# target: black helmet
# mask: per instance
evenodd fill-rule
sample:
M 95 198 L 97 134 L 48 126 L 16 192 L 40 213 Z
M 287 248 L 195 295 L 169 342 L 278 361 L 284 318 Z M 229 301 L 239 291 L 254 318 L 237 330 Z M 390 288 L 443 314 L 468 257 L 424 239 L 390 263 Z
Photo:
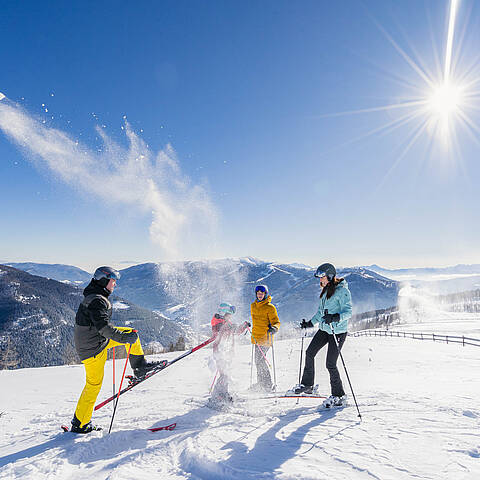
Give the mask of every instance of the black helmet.
M 336 275 L 336 270 L 334 266 L 332 264 L 328 263 L 324 263 L 318 267 L 314 275 L 316 277 L 323 277 L 325 274 L 330 282 Z
M 111 267 L 104 266 L 97 268 L 92 278 L 103 285 L 101 286 L 106 286 L 111 278 L 112 279 L 119 280 L 121 276 L 119 272 Z

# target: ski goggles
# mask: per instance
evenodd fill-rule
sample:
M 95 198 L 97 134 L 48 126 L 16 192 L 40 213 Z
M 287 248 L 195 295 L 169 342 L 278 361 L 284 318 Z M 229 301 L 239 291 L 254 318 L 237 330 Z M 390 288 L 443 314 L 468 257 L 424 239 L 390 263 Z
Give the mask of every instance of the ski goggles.
M 324 271 L 320 272 L 317 272 L 313 275 L 318 278 L 323 278 L 321 277 L 327 276 L 326 272 L 322 272 Z
M 236 307 L 232 305 L 224 303 L 220 304 L 218 312 L 218 313 L 222 315 L 229 314 L 233 315 L 236 311 Z
M 265 286 L 261 285 L 255 287 L 255 293 L 260 292 L 262 292 L 266 294 L 267 292 L 267 288 Z

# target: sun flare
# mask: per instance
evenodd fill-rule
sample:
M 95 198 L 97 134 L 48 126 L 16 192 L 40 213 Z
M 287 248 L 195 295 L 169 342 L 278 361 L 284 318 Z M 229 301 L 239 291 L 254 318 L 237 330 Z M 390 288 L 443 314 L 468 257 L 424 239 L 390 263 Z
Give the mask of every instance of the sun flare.
M 433 58 L 437 68 L 431 68 L 432 60 L 422 59 L 413 43 L 407 39 L 405 48 L 378 22 L 374 20 L 375 24 L 395 50 L 410 68 L 414 76 L 406 75 L 398 76 L 398 80 L 406 90 L 397 96 L 401 100 L 381 105 L 329 114 L 324 116 L 334 116 L 358 114 L 362 115 L 385 112 L 390 114 L 388 119 L 369 131 L 342 144 L 347 145 L 375 135 L 388 134 L 398 129 L 404 129 L 407 135 L 402 137 L 402 142 L 391 171 L 425 135 L 429 138 L 426 143 L 431 158 L 443 158 L 456 162 L 461 156 L 461 137 L 467 136 L 480 146 L 480 126 L 476 121 L 480 107 L 480 55 L 468 58 L 465 39 L 466 23 L 461 31 L 456 33 L 456 26 L 460 4 L 460 0 L 449 0 L 447 13 L 448 29 L 445 40 L 443 58 L 440 58 L 441 44 L 432 43 L 433 49 Z M 431 31 L 432 40 L 435 32 Z
M 448 82 L 433 89 L 430 96 L 427 101 L 431 114 L 446 118 L 453 116 L 456 112 L 457 114 L 462 104 L 461 88 Z

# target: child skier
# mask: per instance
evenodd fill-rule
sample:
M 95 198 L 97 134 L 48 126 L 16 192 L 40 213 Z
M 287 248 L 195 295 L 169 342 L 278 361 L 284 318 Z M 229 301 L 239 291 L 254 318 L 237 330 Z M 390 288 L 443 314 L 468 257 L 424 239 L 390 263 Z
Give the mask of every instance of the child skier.
M 211 321 L 212 333 L 216 338 L 213 344 L 213 358 L 217 373 L 216 372 L 217 379 L 211 397 L 211 401 L 218 403 L 232 402 L 233 399 L 228 390 L 229 376 L 234 340 L 234 335 L 241 335 L 251 323 L 245 322 L 239 326 L 232 323 L 230 319 L 236 310 L 235 306 L 228 303 L 221 303 L 218 310 L 214 315 Z

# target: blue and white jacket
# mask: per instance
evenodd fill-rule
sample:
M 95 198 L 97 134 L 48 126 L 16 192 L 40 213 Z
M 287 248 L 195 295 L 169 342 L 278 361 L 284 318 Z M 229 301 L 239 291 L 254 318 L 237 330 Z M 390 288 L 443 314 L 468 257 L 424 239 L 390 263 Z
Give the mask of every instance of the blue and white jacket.
M 325 314 L 325 309 L 330 314 L 340 313 L 340 321 L 332 323 L 335 333 L 338 334 L 347 332 L 348 322 L 352 315 L 352 311 L 351 294 L 348 288 L 348 284 L 346 280 L 343 280 L 337 284 L 334 294 L 327 300 L 327 292 L 320 299 L 320 304 L 317 313 L 311 318 L 312 324 L 319 323 L 319 328 L 329 334 L 333 333 L 330 325 L 326 324 L 322 318 Z

